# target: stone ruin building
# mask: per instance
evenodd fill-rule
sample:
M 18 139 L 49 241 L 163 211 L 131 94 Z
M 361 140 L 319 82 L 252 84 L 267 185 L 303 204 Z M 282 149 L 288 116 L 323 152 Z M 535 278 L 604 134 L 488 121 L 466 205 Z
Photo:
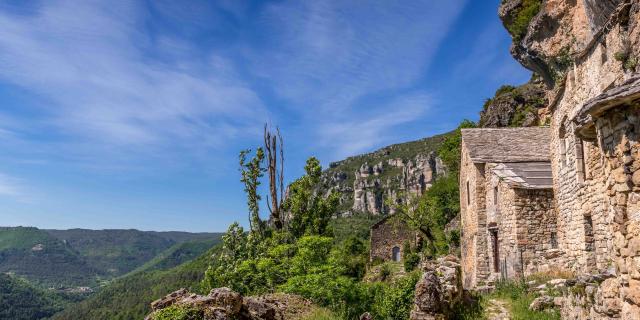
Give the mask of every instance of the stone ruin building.
M 549 152 L 550 128 L 510 128 L 506 129 L 462 129 L 460 185 L 462 230 L 461 248 L 462 257 L 463 281 L 465 288 L 475 288 L 490 285 L 495 281 L 547 270 L 558 255 L 556 221 Z
M 388 215 L 370 228 L 370 261 L 378 260 L 387 261 L 393 261 L 397 262 L 401 261 L 405 253 L 405 244 L 408 243 L 412 247 L 416 246 L 417 233 L 410 228 L 400 215 Z

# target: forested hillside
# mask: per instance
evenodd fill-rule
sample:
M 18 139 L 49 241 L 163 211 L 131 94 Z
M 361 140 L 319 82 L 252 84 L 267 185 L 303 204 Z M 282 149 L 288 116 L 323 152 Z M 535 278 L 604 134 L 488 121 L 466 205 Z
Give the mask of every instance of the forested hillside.
M 25 320 L 29 320 L 46 318 L 51 316 L 63 308 L 66 303 L 66 299 L 59 294 L 32 286 L 26 281 L 0 273 L 0 319 Z
M 52 318 L 56 320 L 85 320 L 142 319 L 150 310 L 149 305 L 154 300 L 180 288 L 188 288 L 195 291 L 200 291 L 200 283 L 204 276 L 204 272 L 212 255 L 218 250 L 212 248 L 194 260 L 170 269 L 163 269 L 162 266 L 174 264 L 166 259 L 160 259 L 155 264 L 147 266 L 146 270 L 135 272 L 114 281 L 97 293 L 84 301 L 70 306 L 66 309 Z M 175 249 L 174 253 L 180 251 Z M 168 253 L 167 257 L 172 256 Z

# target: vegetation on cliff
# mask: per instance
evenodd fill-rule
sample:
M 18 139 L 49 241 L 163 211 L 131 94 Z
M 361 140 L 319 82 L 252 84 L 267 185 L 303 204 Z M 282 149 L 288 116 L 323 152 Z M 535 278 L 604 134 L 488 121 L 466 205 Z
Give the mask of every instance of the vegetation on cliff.
M 508 14 L 503 21 L 505 27 L 515 41 L 521 40 L 526 34 L 531 21 L 539 12 L 542 4 L 542 0 L 521 0 L 519 4 L 512 10 Z M 507 0 L 503 0 L 504 4 Z
M 544 86 L 540 80 L 534 75 L 529 82 L 519 86 L 504 85 L 498 89 L 493 97 L 486 100 L 480 115 L 479 126 L 484 127 L 522 127 L 544 125 L 546 120 L 540 116 L 539 111 L 547 105 Z
M 399 159 L 405 162 L 413 161 L 415 163 L 417 157 L 421 156 L 425 157 L 433 152 L 437 152 L 440 145 L 450 133 L 446 133 L 414 141 L 391 145 L 380 149 L 370 153 L 350 157 L 340 161 L 331 163 L 327 169 L 323 171 L 320 179 L 319 188 L 322 192 L 326 192 L 330 190 L 337 192 L 340 200 L 337 210 L 338 213 L 352 212 L 354 202 L 354 190 L 355 174 L 365 163 L 372 166 L 381 163 L 384 169 L 381 174 L 369 177 L 369 179 L 377 179 L 384 183 L 389 182 L 389 185 L 383 185 L 379 186 L 378 193 L 383 194 L 391 192 L 399 192 L 403 187 L 402 183 L 403 169 L 388 165 L 388 161 Z M 351 213 L 357 214 L 360 212 L 353 212 Z

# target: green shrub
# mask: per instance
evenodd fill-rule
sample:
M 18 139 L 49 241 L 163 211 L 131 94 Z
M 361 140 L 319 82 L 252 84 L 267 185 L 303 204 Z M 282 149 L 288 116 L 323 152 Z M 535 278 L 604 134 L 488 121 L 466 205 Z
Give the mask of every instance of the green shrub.
M 395 283 L 386 287 L 382 290 L 378 290 L 372 310 L 375 315 L 382 319 L 392 319 L 403 320 L 408 319 L 414 300 L 414 292 L 416 284 L 420 277 L 421 276 L 419 272 L 413 272 L 401 278 Z
M 154 315 L 153 320 L 204 320 L 204 315 L 202 311 L 194 308 L 190 308 L 181 306 L 174 306 L 176 305 L 160 310 Z
M 532 19 L 537 15 L 540 10 L 542 0 L 522 0 L 521 4 L 511 12 L 510 16 L 505 20 L 509 23 L 504 24 L 506 28 L 511 35 L 515 41 L 519 41 L 526 35 L 528 27 Z
M 406 272 L 410 272 L 414 270 L 419 264 L 420 260 L 420 255 L 414 252 L 410 252 L 407 254 L 405 254 L 403 264 L 404 264 L 404 268 Z
M 380 269 L 380 279 L 383 281 L 387 280 L 391 275 L 392 273 L 392 269 L 389 263 L 383 263 Z

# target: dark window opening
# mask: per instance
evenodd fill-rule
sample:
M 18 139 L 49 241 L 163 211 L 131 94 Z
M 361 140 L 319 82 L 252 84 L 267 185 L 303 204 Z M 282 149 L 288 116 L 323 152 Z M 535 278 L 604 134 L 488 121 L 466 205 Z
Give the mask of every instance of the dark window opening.
M 493 194 L 494 192 L 494 197 L 493 202 L 494 200 L 494 205 L 496 205 L 497 207 L 498 201 L 498 186 L 495 186 L 494 189 Z
M 585 216 L 585 250 L 589 251 L 593 251 L 594 249 L 593 225 L 592 217 L 590 216 Z
M 493 268 L 494 272 L 499 272 L 500 257 L 499 257 L 498 236 L 498 231 L 494 229 L 495 230 L 490 230 L 492 246 L 493 248 Z
M 470 205 L 470 185 L 468 180 L 466 183 L 467 202 L 467 205 Z
M 557 237 L 557 233 L 555 232 L 551 232 L 551 238 L 550 240 L 552 249 L 557 249 L 558 247 Z
M 400 253 L 400 248 L 396 246 L 392 248 L 392 260 L 396 262 L 399 262 L 401 258 Z

